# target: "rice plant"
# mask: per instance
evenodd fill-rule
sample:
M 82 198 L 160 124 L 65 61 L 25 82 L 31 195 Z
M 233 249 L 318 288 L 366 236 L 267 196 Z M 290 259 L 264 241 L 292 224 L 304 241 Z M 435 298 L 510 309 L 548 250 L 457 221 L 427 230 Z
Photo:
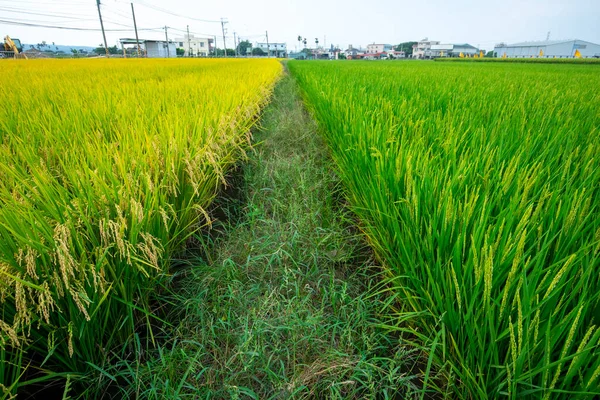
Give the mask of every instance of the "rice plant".
M 426 356 L 422 368 L 428 377 L 422 383 L 423 396 L 433 390 L 451 398 L 591 398 L 600 394 L 600 96 L 598 89 L 600 70 L 596 65 L 555 65 L 488 63 L 446 63 L 290 62 L 288 66 L 303 90 L 306 103 L 317 120 L 337 164 L 351 204 L 372 247 L 387 270 L 394 299 L 387 310 L 389 329 L 402 333 L 402 342 L 420 347 Z
M 141 331 L 152 341 L 151 326 L 156 317 L 149 296 L 169 275 L 170 258 L 202 224 L 211 222 L 205 210 L 223 183 L 229 166 L 242 156 L 250 130 L 262 106 L 268 101 L 274 83 L 281 72 L 281 65 L 275 60 L 36 60 L 3 63 L 3 79 L 19 85 L 0 85 L 0 98 L 4 99 L 0 112 L 0 302 L 0 397 L 14 393 L 23 385 L 71 373 L 74 377 L 102 364 L 116 347 L 130 340 Z

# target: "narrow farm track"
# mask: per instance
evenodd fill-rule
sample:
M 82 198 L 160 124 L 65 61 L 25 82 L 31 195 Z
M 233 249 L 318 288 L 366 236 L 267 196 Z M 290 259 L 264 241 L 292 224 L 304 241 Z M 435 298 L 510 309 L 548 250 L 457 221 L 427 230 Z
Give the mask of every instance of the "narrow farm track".
M 176 303 L 181 303 L 171 318 L 176 327 L 166 331 L 167 339 L 157 354 L 121 374 L 131 384 L 123 389 L 129 397 L 150 398 L 381 398 L 402 398 L 413 389 L 415 378 L 410 371 L 414 355 L 377 331 L 376 311 L 382 307 L 377 297 L 367 296 L 378 269 L 370 266 L 369 252 L 355 230 L 349 213 L 342 205 L 338 179 L 333 170 L 326 148 L 316 131 L 316 126 L 302 107 L 295 81 L 286 74 L 276 87 L 271 104 L 265 109 L 260 130 L 254 135 L 255 145 L 236 185 L 237 198 L 219 200 L 225 218 L 215 222 L 211 242 L 202 244 L 207 254 L 195 260 L 177 289 Z

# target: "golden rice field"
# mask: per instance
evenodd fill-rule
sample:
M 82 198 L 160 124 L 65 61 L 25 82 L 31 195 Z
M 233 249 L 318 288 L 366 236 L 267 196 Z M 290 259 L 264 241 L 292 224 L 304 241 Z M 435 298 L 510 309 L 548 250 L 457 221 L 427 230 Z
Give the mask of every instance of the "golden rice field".
M 207 220 L 206 210 L 224 181 L 228 168 L 244 154 L 249 132 L 283 69 L 277 60 L 32 60 L 3 62 L 0 93 L 0 255 L 0 398 L 29 382 L 70 374 L 82 373 L 103 361 L 112 350 L 133 338 L 140 325 L 149 327 L 155 317 L 149 297 L 169 276 L 170 259 Z

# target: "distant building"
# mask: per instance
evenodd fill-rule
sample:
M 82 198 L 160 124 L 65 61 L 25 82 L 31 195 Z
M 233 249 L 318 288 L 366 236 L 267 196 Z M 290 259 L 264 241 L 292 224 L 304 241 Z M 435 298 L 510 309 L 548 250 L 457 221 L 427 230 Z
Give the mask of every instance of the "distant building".
M 150 58 L 177 58 L 176 50 L 176 46 L 174 42 L 170 42 L 155 40 L 146 40 L 140 39 L 139 42 L 142 53 L 142 57 L 143 56 Z M 137 47 L 137 40 L 129 38 L 123 38 L 119 40 L 123 48 L 126 45 L 133 45 Z
M 373 54 L 374 53 L 381 53 L 393 50 L 393 46 L 390 44 L 376 44 L 375 43 L 367 45 L 367 53 Z
M 524 42 L 512 44 L 506 44 L 502 43 L 495 46 L 494 50 L 496 57 L 502 57 L 505 55 L 510 58 L 573 58 L 577 49 L 583 58 L 600 58 L 600 45 L 581 40 L 573 39 L 571 40 L 560 40 L 538 41 Z
M 366 52 L 368 53 L 363 54 L 362 57 L 363 59 L 368 60 L 374 60 L 387 59 L 387 53 L 383 52 L 373 53 Z
M 387 58 L 390 59 L 397 59 L 406 58 L 406 53 L 403 51 L 388 51 L 387 54 Z
M 438 41 L 431 41 L 427 39 L 429 38 L 425 38 L 418 42 L 416 43 L 418 44 L 413 45 L 413 51 L 412 56 L 413 58 L 422 59 L 426 58 L 426 53 L 430 50 L 432 45 L 438 45 L 441 43 Z
M 293 59 L 301 60 L 305 60 L 307 59 L 307 55 L 306 52 L 291 52 L 288 54 L 288 58 Z
M 331 46 L 328 52 L 329 59 L 334 60 L 340 59 L 339 58 L 339 54 L 341 53 L 341 49 L 337 48 L 332 45 Z
M 423 58 L 455 57 L 459 57 L 461 53 L 465 56 L 472 56 L 479 53 L 479 49 L 469 44 L 434 44 L 436 45 L 431 45 L 430 49 L 426 50 Z
M 390 51 L 381 52 L 373 53 L 366 53 L 361 56 L 366 60 L 388 60 L 405 58 L 405 52 L 401 51 L 395 51 Z
M 344 53 L 347 59 L 362 59 L 365 52 L 361 49 L 358 49 L 353 47 L 350 43 L 348 49 L 344 51 Z
M 287 47 L 286 43 L 257 43 L 256 46 L 265 52 L 268 56 L 274 56 L 280 58 L 286 58 L 288 53 L 287 51 Z
M 204 57 L 209 56 L 212 50 L 211 46 L 214 42 L 213 38 L 209 38 L 197 37 L 191 34 L 190 35 L 184 34 L 183 38 L 175 38 L 174 40 L 177 48 L 183 48 L 185 52 L 183 57 Z

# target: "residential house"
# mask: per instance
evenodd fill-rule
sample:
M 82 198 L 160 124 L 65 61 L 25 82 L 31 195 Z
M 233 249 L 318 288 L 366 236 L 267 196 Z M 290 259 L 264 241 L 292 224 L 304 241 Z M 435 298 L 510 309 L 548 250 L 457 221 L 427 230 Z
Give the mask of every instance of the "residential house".
M 367 53 L 373 54 L 376 53 L 380 53 L 384 52 L 393 51 L 393 46 L 390 44 L 376 44 L 375 43 L 367 45 Z
M 345 49 L 344 53 L 348 60 L 357 59 L 362 59 L 364 54 L 364 52 L 362 49 L 354 48 L 351 43 L 346 51 Z
M 278 58 L 286 58 L 288 55 L 287 47 L 286 43 L 257 43 L 255 47 L 257 47 L 264 51 L 268 56 L 274 56 Z
M 412 57 L 418 59 L 422 59 L 427 58 L 426 53 L 430 50 L 432 45 L 438 45 L 441 43 L 438 41 L 432 41 L 427 39 L 429 38 L 425 38 L 420 41 L 417 44 L 413 45 L 413 50 Z
M 388 51 L 387 54 L 387 58 L 390 59 L 399 59 L 406 58 L 406 53 L 403 51 Z
M 184 36 L 179 38 L 175 38 L 174 40 L 178 48 L 183 48 L 185 52 L 184 53 L 184 57 L 206 57 L 210 55 L 212 50 L 212 46 L 210 46 L 214 44 L 214 38 L 196 37 L 192 34 L 184 34 Z

